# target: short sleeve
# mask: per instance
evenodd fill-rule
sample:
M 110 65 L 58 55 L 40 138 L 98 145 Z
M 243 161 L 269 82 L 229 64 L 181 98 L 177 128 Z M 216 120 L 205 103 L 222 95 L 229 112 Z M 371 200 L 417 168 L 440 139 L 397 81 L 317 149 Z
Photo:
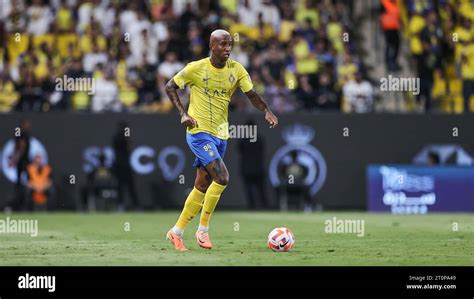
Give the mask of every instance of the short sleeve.
M 245 93 L 253 89 L 253 84 L 251 80 L 250 76 L 246 70 L 241 64 L 237 64 L 239 69 L 239 86 L 241 90 Z
M 192 73 L 193 73 L 191 69 L 193 64 L 189 63 L 173 77 L 173 79 L 176 84 L 180 89 L 184 89 L 186 86 L 192 82 L 192 77 L 191 79 Z

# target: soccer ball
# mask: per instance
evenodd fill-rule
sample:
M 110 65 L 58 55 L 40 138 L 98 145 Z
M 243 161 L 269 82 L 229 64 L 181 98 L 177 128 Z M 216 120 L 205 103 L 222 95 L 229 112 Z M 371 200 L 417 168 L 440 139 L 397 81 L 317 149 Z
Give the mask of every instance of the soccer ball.
M 270 232 L 268 236 L 268 244 L 269 248 L 276 252 L 281 251 L 287 251 L 294 247 L 295 239 L 295 238 L 291 230 L 285 227 L 277 227 Z

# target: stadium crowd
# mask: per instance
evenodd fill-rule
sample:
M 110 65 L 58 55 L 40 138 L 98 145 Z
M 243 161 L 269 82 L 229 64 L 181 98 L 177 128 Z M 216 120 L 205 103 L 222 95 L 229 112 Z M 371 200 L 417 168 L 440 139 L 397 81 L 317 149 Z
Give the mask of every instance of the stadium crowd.
M 256 90 L 261 93 L 274 111 L 280 113 L 298 110 L 319 111 L 369 112 L 374 110 L 374 99 L 377 95 L 377 77 L 371 83 L 358 56 L 360 45 L 354 37 L 355 24 L 352 14 L 354 1 L 334 0 L 142 0 L 136 1 L 114 0 L 1 0 L 0 13 L 0 112 L 19 111 L 47 111 L 56 110 L 101 112 L 109 111 L 167 112 L 173 109 L 164 91 L 164 84 L 187 63 L 209 55 L 208 41 L 210 33 L 217 28 L 227 29 L 235 39 L 232 58 L 242 63 L 250 73 Z M 380 0 L 380 25 L 385 36 L 386 69 L 389 73 L 399 71 L 401 43 L 407 41 L 412 56 L 407 63 L 413 67 L 413 75 L 420 79 L 420 93 L 416 98 L 428 111 L 436 99 L 436 107 L 448 112 L 467 111 L 474 88 L 474 25 L 474 5 L 468 0 L 422 0 L 416 1 Z M 229 109 L 240 111 L 252 111 L 252 106 L 238 90 Z
M 234 38 L 232 58 L 242 63 L 250 73 L 256 90 L 262 94 L 274 111 L 280 113 L 297 110 L 339 110 L 343 86 L 354 79 L 360 64 L 356 58 L 354 40 L 342 34 L 351 32 L 350 2 L 323 0 L 281 1 L 259 0 L 150 0 L 134 1 L 112 0 L 2 0 L 0 11 L 0 111 L 49 111 L 53 110 L 86 111 L 130 111 L 163 112 L 170 111 L 172 106 L 163 89 L 166 82 L 188 62 L 208 56 L 209 33 L 218 28 L 226 28 Z M 251 111 L 251 106 L 242 94 L 236 93 L 230 110 Z M 80 78 L 94 78 L 94 84 L 82 85 Z
M 424 102 L 425 110 L 430 110 L 432 102 L 437 101 L 442 110 L 454 112 L 469 111 L 474 111 L 474 101 L 472 101 L 474 93 L 474 2 L 467 0 L 422 1 L 410 0 L 403 6 L 402 19 L 404 26 L 403 34 L 407 38 L 413 63 L 416 67 L 416 74 L 420 79 L 420 93 L 417 99 Z

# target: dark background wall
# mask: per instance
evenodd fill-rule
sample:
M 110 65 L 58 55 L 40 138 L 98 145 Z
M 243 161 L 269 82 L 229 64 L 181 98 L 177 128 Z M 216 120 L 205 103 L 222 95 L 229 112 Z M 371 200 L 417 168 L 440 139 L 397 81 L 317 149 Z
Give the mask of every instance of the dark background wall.
M 245 114 L 233 113 L 229 118 L 231 125 L 242 125 L 250 116 L 257 123 L 259 135 L 265 145 L 265 167 L 267 171 L 271 159 L 277 150 L 288 143 L 282 138 L 282 131 L 295 124 L 305 125 L 313 130 L 314 136 L 310 143 L 321 152 L 327 166 L 327 176 L 323 186 L 315 196 L 316 201 L 320 203 L 327 209 L 366 209 L 366 184 L 365 171 L 368 164 L 374 163 L 409 164 L 417 153 L 427 144 L 459 144 L 470 154 L 474 155 L 474 118 L 469 116 L 425 115 L 341 115 L 289 114 L 280 116 L 280 126 L 275 129 L 269 129 L 261 114 Z M 32 121 L 32 136 L 40 140 L 46 148 L 54 173 L 54 179 L 60 193 L 58 206 L 62 208 L 72 208 L 78 195 L 78 191 L 85 181 L 84 162 L 84 150 L 91 146 L 103 147 L 110 146 L 119 121 L 126 120 L 129 124 L 133 147 L 148 146 L 154 149 L 156 153 L 149 162 L 155 165 L 155 170 L 150 174 L 136 176 L 140 201 L 145 207 L 160 209 L 181 206 L 187 192 L 194 182 L 195 169 L 191 166 L 194 158 L 185 141 L 185 130 L 179 124 L 178 115 L 136 114 L 81 114 L 49 113 L 47 114 L 10 114 L 0 116 L 0 151 L 8 140 L 14 137 L 14 131 L 23 117 Z M 230 173 L 231 182 L 219 206 L 229 208 L 246 208 L 246 202 L 240 172 L 240 157 L 237 148 L 237 140 L 230 138 L 225 160 Z M 164 148 L 173 145 L 179 147 L 185 153 L 184 184 L 179 184 L 179 176 L 169 183 L 165 180 L 157 162 L 159 152 Z M 13 196 L 13 183 L 7 180 L 2 171 L 0 175 L 0 205 Z M 267 175 L 266 183 L 270 201 L 276 205 L 275 196 Z M 73 173 L 76 177 L 76 185 L 70 185 L 68 177 Z M 458 137 L 453 136 L 453 127 L 458 129 Z M 348 129 L 349 137 L 344 136 L 344 128 Z M 176 162 L 171 159 L 170 165 Z

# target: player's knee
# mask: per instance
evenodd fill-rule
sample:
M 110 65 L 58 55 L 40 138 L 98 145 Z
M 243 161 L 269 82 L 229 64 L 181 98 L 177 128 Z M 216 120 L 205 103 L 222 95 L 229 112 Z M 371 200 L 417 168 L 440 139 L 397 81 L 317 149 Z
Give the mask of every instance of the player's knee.
M 214 179 L 215 182 L 219 184 L 224 186 L 228 185 L 229 181 L 229 174 L 223 174 L 221 175 L 220 175 Z
M 201 192 L 203 193 L 207 193 L 206 192 L 210 184 L 206 182 L 196 182 L 195 184 L 195 188 Z

